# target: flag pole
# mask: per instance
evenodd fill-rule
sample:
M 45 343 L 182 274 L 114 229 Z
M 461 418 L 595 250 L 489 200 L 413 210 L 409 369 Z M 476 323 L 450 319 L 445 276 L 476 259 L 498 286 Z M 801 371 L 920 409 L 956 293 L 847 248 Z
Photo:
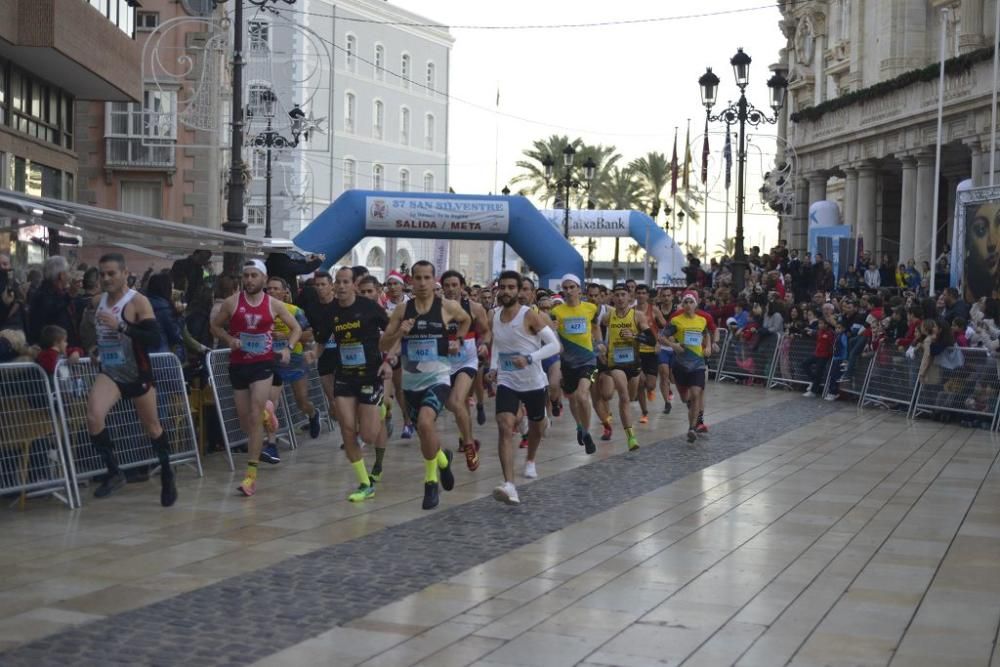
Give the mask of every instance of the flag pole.
M 990 173 L 989 180 L 990 187 L 994 186 L 997 134 L 997 107 L 998 85 L 998 70 L 1000 70 L 1000 45 L 997 44 L 997 40 L 1000 35 L 1000 1 L 995 6 L 995 28 L 993 40 L 994 44 L 993 71 L 991 117 Z M 972 174 L 973 181 L 981 183 L 981 174 Z
M 947 23 L 950 12 L 949 7 L 943 7 L 941 11 L 941 19 L 939 79 L 937 114 L 937 128 L 933 204 L 930 214 L 931 235 L 930 258 L 929 294 L 933 297 L 936 293 L 935 289 L 938 211 L 940 196 L 940 180 L 942 144 L 945 62 Z M 991 182 L 993 177 L 991 164 Z

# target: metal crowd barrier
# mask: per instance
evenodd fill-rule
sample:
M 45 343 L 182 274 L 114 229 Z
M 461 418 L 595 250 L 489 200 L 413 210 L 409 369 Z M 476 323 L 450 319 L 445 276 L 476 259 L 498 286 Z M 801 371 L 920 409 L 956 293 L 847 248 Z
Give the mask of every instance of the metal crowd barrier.
M 744 379 L 748 380 L 759 379 L 765 382 L 765 387 L 769 381 L 773 370 L 781 340 L 784 336 L 780 335 L 768 335 L 755 346 L 754 342 L 743 340 L 742 335 L 734 335 L 725 348 L 720 358 L 716 381 Z
M 707 370 L 707 377 L 712 378 L 717 378 L 720 361 L 725 355 L 727 345 L 729 344 L 731 338 L 729 330 L 723 326 L 718 327 L 719 339 L 719 354 L 710 356 L 706 362 Z
M 910 410 L 910 418 L 934 412 L 944 412 L 962 415 L 990 423 L 990 430 L 996 430 L 1000 419 L 1000 401 L 1000 371 L 997 360 L 982 348 L 961 348 L 963 363 L 958 369 L 944 369 L 932 361 L 932 366 L 925 378 L 925 382 L 918 383 Z M 919 366 L 919 354 L 915 360 Z
M 808 375 L 804 367 L 807 361 L 811 359 L 815 351 L 816 343 L 815 338 L 783 335 L 778 346 L 777 359 L 768 386 L 772 388 L 779 386 L 791 388 L 795 385 L 806 387 L 813 383 L 814 378 Z M 826 378 L 829 367 L 828 362 L 822 375 Z
M 27 496 L 52 494 L 71 508 L 78 507 L 73 480 L 72 461 L 67 460 L 65 443 L 59 423 L 50 381 L 43 369 L 34 363 L 9 363 L 0 365 L 0 495 L 19 493 L 22 509 Z
M 232 455 L 232 449 L 248 444 L 248 438 L 240 426 L 229 375 L 229 367 L 230 349 L 216 349 L 207 354 L 207 364 L 209 372 L 209 380 L 212 388 L 230 469 L 235 470 Z M 286 409 L 279 409 L 276 405 L 276 415 L 280 424 L 276 436 L 283 436 L 292 447 L 296 446 L 295 431 L 289 426 L 290 419 Z
M 888 343 L 883 345 L 873 354 L 860 395 L 859 406 L 877 405 L 883 407 L 905 406 L 908 413 L 912 403 L 916 387 L 919 367 L 919 357 L 911 360 L 906 358 L 905 351 L 901 351 Z M 859 363 L 856 368 L 864 365 Z
M 319 412 L 321 423 L 325 422 L 328 430 L 332 432 L 334 420 L 331 415 L 327 399 L 320 380 L 316 363 L 309 364 L 308 385 L 307 395 L 310 401 Z M 308 417 L 299 407 L 295 399 L 291 383 L 284 383 L 282 401 L 286 415 L 293 429 L 297 430 L 308 422 Z
M 102 458 L 92 444 L 87 427 L 87 401 L 99 368 L 88 358 L 77 363 L 70 363 L 64 360 L 57 364 L 55 375 L 55 394 L 61 423 L 70 454 L 69 462 L 77 505 L 83 505 L 78 482 L 103 473 L 105 469 Z M 172 463 L 194 463 L 199 477 L 203 474 L 183 371 L 179 359 L 173 353 L 158 353 L 150 355 L 157 398 L 157 410 L 161 425 L 168 435 L 171 450 L 170 457 Z M 118 401 L 106 418 L 106 427 L 110 433 L 120 467 L 126 469 L 158 464 L 158 458 L 130 400 L 123 399 Z

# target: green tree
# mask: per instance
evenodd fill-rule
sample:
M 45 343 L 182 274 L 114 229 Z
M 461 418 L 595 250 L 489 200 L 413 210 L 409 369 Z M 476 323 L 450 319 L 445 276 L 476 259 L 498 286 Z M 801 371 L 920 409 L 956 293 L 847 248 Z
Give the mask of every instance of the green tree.
M 631 165 L 623 168 L 616 166 L 610 169 L 607 178 L 596 191 L 595 190 L 599 207 L 614 210 L 634 210 L 643 206 L 644 193 L 643 184 L 640 176 Z M 620 266 L 620 237 L 614 237 L 614 251 L 612 271 L 612 283 L 617 283 Z
M 627 249 L 628 263 L 626 273 L 626 279 L 631 278 L 631 268 L 632 262 L 637 260 L 639 253 L 643 250 L 639 243 L 630 243 Z
M 646 204 L 646 210 L 655 221 L 662 209 L 663 201 L 662 196 L 664 191 L 670 183 L 672 172 L 670 162 L 664 153 L 656 152 L 650 152 L 645 156 L 634 160 L 629 164 L 630 168 L 636 172 L 641 179 L 643 196 Z
M 576 207 L 587 207 L 588 202 L 596 202 L 593 193 L 600 190 L 608 178 L 610 171 L 621 157 L 614 146 L 592 145 L 585 144 L 581 138 L 570 139 L 567 135 L 552 135 L 547 138 L 533 141 L 531 147 L 522 151 L 523 158 L 514 164 L 523 171 L 512 179 L 512 184 L 524 183 L 523 191 L 538 198 L 544 206 L 554 206 L 563 199 L 560 183 L 565 174 L 563 150 L 571 144 L 576 152 L 570 174 L 571 179 L 581 182 L 581 186 L 571 193 L 571 204 Z M 589 156 L 596 163 L 595 176 L 588 189 L 585 177 L 584 165 Z M 553 161 L 553 174 L 546 180 L 544 162 L 547 156 Z
M 732 257 L 735 252 L 735 240 L 732 236 L 723 240 L 723 242 L 717 245 L 714 254 L 716 256 L 727 256 Z

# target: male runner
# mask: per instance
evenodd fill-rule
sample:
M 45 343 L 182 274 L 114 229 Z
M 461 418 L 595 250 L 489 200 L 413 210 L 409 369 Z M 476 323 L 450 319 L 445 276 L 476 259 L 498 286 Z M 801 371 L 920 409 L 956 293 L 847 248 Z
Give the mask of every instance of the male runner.
M 577 425 L 577 440 L 589 455 L 597 450 L 589 431 L 591 415 L 590 385 L 594 378 L 596 367 L 594 344 L 599 341 L 597 322 L 598 305 L 581 301 L 581 281 L 575 274 L 565 274 L 560 282 L 565 302 L 552 308 L 551 315 L 557 324 L 557 330 L 563 349 L 561 354 L 562 378 L 562 389 L 569 398 L 570 408 Z
M 480 442 L 473 437 L 472 421 L 467 401 L 475 378 L 479 370 L 479 358 L 487 354 L 490 340 L 489 322 L 483 306 L 468 299 L 464 293 L 465 279 L 459 271 L 449 270 L 440 275 L 444 298 L 457 302 L 472 319 L 472 326 L 464 338 L 458 341 L 459 348 L 457 353 L 448 357 L 451 367 L 451 389 L 446 407 L 454 414 L 460 435 L 460 452 L 464 452 L 468 469 L 474 472 L 479 466 L 479 456 Z M 457 330 L 457 322 L 452 322 L 449 328 L 449 335 L 454 337 Z
M 403 370 L 402 382 L 412 421 L 416 421 L 421 450 L 425 463 L 425 476 L 423 509 L 432 509 L 439 504 L 439 469 L 441 486 L 446 490 L 454 488 L 454 476 L 451 469 L 452 451 L 446 448 L 441 448 L 435 426 L 436 419 L 448 398 L 450 377 L 449 353 L 458 351 L 458 340 L 448 342 L 447 325 L 454 320 L 458 325 L 456 339 L 463 339 L 471 326 L 472 319 L 458 303 L 434 296 L 435 272 L 434 265 L 425 260 L 418 260 L 411 268 L 413 298 L 403 307 L 394 310 L 380 342 L 382 352 L 390 352 L 396 344 L 402 341 L 400 364 Z
M 390 316 L 398 306 L 405 305 L 409 299 L 404 292 L 405 281 L 402 275 L 396 271 L 391 271 L 385 280 L 386 296 L 384 305 L 387 312 Z M 402 385 L 402 369 L 397 366 L 393 372 L 393 382 L 394 394 L 403 416 L 404 424 L 400 437 L 404 439 L 411 439 L 414 433 L 414 426 L 411 420 Z
M 315 296 L 305 307 L 305 313 L 316 338 L 318 358 L 317 370 L 324 393 L 331 411 L 336 419 L 336 406 L 334 392 L 334 373 L 336 365 L 336 338 L 330 337 L 320 340 L 316 334 L 322 330 L 328 330 L 336 304 L 332 275 L 325 271 L 318 271 L 314 274 L 313 285 Z
M 498 450 L 505 482 L 493 491 L 494 499 L 514 506 L 520 503 L 514 481 L 514 454 L 512 440 L 519 409 L 523 404 L 529 422 L 527 459 L 525 465 L 525 478 L 537 478 L 535 458 L 544 430 L 547 394 L 547 379 L 541 367 L 541 360 L 559 351 L 559 342 L 545 317 L 518 302 L 518 293 L 521 277 L 517 271 L 503 271 L 499 277 L 497 299 L 501 308 L 494 311 L 492 320 L 493 342 L 491 372 L 497 379 L 497 397 L 496 410 L 499 433 Z
M 708 330 L 708 319 L 697 313 L 698 307 L 697 293 L 686 290 L 681 299 L 681 311 L 675 313 L 669 318 L 667 326 L 661 333 L 660 342 L 671 347 L 674 351 L 672 370 L 681 398 L 688 406 L 689 429 L 687 435 L 687 440 L 692 443 L 697 439 L 699 414 L 703 412 L 704 398 L 703 394 L 706 378 L 706 360 L 712 352 L 712 340 Z
M 657 357 L 660 389 L 664 401 L 663 414 L 670 414 L 672 408 L 673 392 L 671 388 L 672 380 L 671 366 L 673 358 L 673 348 L 660 344 Z M 658 293 L 656 306 L 665 320 L 674 312 L 674 296 L 672 290 L 662 286 Z
M 385 440 L 392 436 L 393 426 L 391 406 L 395 398 L 392 376 L 393 369 L 389 366 L 389 376 L 383 384 L 383 398 L 381 404 L 381 410 L 385 427 Z M 370 275 L 366 275 L 356 281 L 358 295 L 378 303 L 380 302 L 381 288 L 376 278 Z M 382 468 L 381 464 L 385 453 L 385 443 L 380 444 L 376 443 L 375 449 L 376 455 L 376 461 L 369 476 L 377 482 L 381 477 Z
M 303 310 L 290 302 L 290 291 L 287 283 L 282 277 L 268 277 L 266 292 L 271 298 L 282 303 L 299 323 L 302 330 L 300 341 L 291 351 L 289 364 L 277 364 L 272 382 L 271 400 L 276 410 L 282 399 L 282 387 L 286 382 L 291 385 L 296 403 L 301 411 L 309 418 L 309 434 L 314 439 L 320 435 L 320 414 L 308 397 L 308 370 L 306 366 L 303 343 L 310 343 L 314 340 L 311 327 Z M 272 333 L 273 350 L 277 352 L 287 347 L 289 332 L 283 321 L 279 319 L 274 322 Z M 275 464 L 281 462 L 276 443 L 266 442 L 261 453 L 261 460 Z
M 625 284 L 617 284 L 613 291 L 613 309 L 606 314 L 603 321 L 607 328 L 607 344 L 601 346 L 601 351 L 606 357 L 609 370 L 608 374 L 618 395 L 619 413 L 627 439 L 627 446 L 630 451 L 640 448 L 633 429 L 630 404 L 639 390 L 639 376 L 641 370 L 639 356 L 639 345 L 656 341 L 655 336 L 649 327 L 643 313 L 630 306 L 630 296 Z
M 388 315 L 377 303 L 369 299 L 357 296 L 351 267 L 342 267 L 335 275 L 336 304 L 331 310 L 331 317 L 319 331 L 319 340 L 335 339 L 336 344 L 333 362 L 335 370 L 334 391 L 338 420 L 344 440 L 345 453 L 355 472 L 360 486 L 347 497 L 352 502 L 360 502 L 375 495 L 374 481 L 367 471 L 357 439 L 358 431 L 365 442 L 383 445 L 381 449 L 384 455 L 385 431 L 381 410 L 383 375 L 390 375 L 390 366 L 383 363 L 378 344 L 380 333 L 388 325 Z M 381 456 L 375 462 L 381 475 Z
M 273 381 L 275 354 L 273 347 L 272 328 L 276 319 L 280 319 L 289 329 L 287 346 L 278 353 L 280 363 L 289 364 L 290 350 L 295 348 L 301 335 L 301 326 L 280 301 L 270 298 L 263 290 L 267 277 L 264 261 L 252 259 L 245 262 L 242 272 L 242 291 L 227 298 L 211 322 L 211 331 L 220 342 L 231 349 L 229 374 L 234 396 L 234 402 L 242 429 L 248 437 L 248 467 L 246 476 L 237 489 L 246 497 L 255 495 L 258 467 L 263 439 L 261 416 L 269 396 Z
M 655 399 L 655 392 L 659 375 L 659 361 L 656 342 L 656 336 L 661 328 L 666 324 L 665 318 L 659 310 L 650 300 L 649 286 L 642 284 L 637 284 L 635 291 L 636 304 L 635 308 L 637 312 L 641 313 L 653 332 L 653 340 L 651 344 L 640 344 L 638 350 L 644 386 L 640 386 L 638 395 L 642 413 L 640 420 L 641 425 L 648 423 L 648 407 Z M 665 394 L 664 399 L 668 400 Z
M 146 297 L 127 287 L 128 274 L 123 254 L 110 253 L 101 257 L 98 262 L 102 293 L 92 299 L 92 306 L 96 308 L 96 324 L 97 344 L 90 354 L 101 365 L 88 398 L 87 411 L 88 433 L 107 470 L 93 495 L 98 498 L 106 497 L 123 486 L 126 480 L 118 465 L 113 443 L 105 422 L 107 415 L 117 402 L 123 398 L 131 401 L 157 456 L 161 472 L 161 506 L 170 507 L 177 501 L 177 493 L 174 475 L 170 462 L 170 442 L 158 418 L 156 393 L 148 350 L 160 345 L 160 335 L 151 304 Z

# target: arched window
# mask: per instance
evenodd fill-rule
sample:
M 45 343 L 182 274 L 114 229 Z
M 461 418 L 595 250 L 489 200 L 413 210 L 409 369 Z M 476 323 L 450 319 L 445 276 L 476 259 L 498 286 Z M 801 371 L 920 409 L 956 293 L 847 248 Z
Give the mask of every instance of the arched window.
M 402 86 L 405 88 L 410 88 L 411 78 L 411 57 L 407 54 L 402 54 L 401 61 L 400 73 Z
M 351 133 L 355 132 L 356 122 L 356 98 L 354 94 L 350 92 L 345 93 L 344 116 L 344 131 Z
M 375 163 L 372 168 L 372 190 L 384 190 L 384 167 L 380 164 Z
M 434 192 L 435 184 L 435 180 L 433 172 L 425 172 L 423 178 L 423 186 L 424 192 Z
M 402 168 L 404 169 L 400 169 L 399 176 L 399 190 L 402 192 L 409 192 L 410 188 L 410 173 L 408 169 Z
M 347 34 L 345 42 L 345 59 L 346 69 L 352 72 L 356 71 L 357 53 L 357 40 L 356 36 L 352 34 Z
M 433 95 L 436 88 L 436 68 L 433 61 L 428 61 L 426 69 L 426 79 L 425 83 L 426 87 L 426 93 L 429 95 Z
M 376 43 L 374 53 L 374 76 L 376 80 L 384 80 L 385 66 L 385 51 L 384 46 Z
M 425 115 L 424 138 L 424 149 L 433 151 L 435 148 L 435 118 L 433 114 L 429 113 Z
M 380 100 L 375 100 L 373 107 L 373 115 L 372 120 L 373 124 L 372 129 L 372 136 L 376 139 L 383 139 L 384 135 L 384 103 Z
M 371 249 L 367 255 L 366 266 L 370 268 L 381 268 L 384 266 L 385 256 L 383 249 L 377 246 Z
M 357 173 L 357 165 L 355 160 L 350 158 L 345 158 L 343 162 L 343 176 L 344 190 L 352 189 L 356 187 Z
M 400 115 L 400 143 L 404 145 L 410 145 L 410 112 L 409 108 L 405 106 L 401 108 Z

